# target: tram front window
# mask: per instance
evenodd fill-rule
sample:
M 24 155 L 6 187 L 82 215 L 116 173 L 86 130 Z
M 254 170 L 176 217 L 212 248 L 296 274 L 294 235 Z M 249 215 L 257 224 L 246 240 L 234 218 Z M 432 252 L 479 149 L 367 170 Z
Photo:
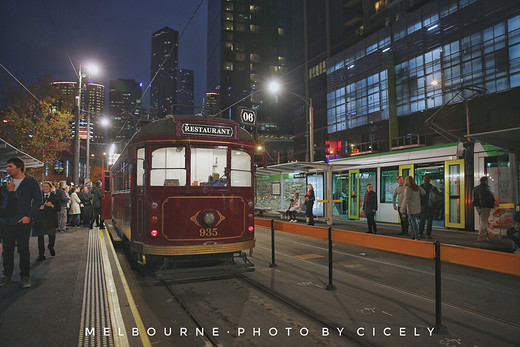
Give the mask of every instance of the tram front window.
M 195 148 L 191 147 L 191 186 L 226 186 L 228 179 L 226 171 L 227 157 L 227 147 L 211 148 Z
M 185 147 L 168 147 L 154 150 L 152 153 L 152 165 L 150 177 L 150 186 L 186 186 L 185 153 Z

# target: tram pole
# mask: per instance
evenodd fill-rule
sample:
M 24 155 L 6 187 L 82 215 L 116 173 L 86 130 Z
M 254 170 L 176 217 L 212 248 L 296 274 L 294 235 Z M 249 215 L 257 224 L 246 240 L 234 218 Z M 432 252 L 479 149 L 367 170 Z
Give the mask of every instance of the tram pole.
M 275 246 L 274 227 L 274 219 L 271 219 L 271 231 L 272 249 L 272 262 L 269 267 L 272 268 L 276 268 L 277 266 L 277 264 L 275 262 Z
M 436 315 L 436 320 L 434 328 L 434 332 L 438 334 L 446 332 L 446 328 L 442 324 L 442 306 L 441 283 L 441 261 L 440 242 L 436 241 L 434 244 L 435 248 L 435 293 Z
M 333 260 L 332 262 L 333 257 L 332 238 L 332 227 L 329 226 L 328 231 L 329 261 L 329 283 L 326 287 L 326 290 L 335 290 L 336 288 L 333 284 Z

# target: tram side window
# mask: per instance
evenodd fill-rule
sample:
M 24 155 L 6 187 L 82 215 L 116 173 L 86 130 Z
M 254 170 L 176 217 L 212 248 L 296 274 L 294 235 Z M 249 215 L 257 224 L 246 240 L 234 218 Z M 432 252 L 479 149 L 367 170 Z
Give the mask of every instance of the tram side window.
M 144 170 L 145 152 L 145 148 L 141 148 L 137 150 L 137 175 L 136 182 L 137 186 L 143 186 L 144 182 Z
M 251 158 L 249 154 L 245 152 L 233 150 L 231 153 L 231 186 L 250 187 L 252 182 L 251 175 Z
M 399 175 L 399 168 L 388 169 L 390 168 L 381 168 L 381 186 L 380 203 L 392 203 L 393 195 L 395 188 L 399 186 L 397 179 Z
M 227 151 L 227 147 L 221 147 L 217 148 L 191 148 L 191 186 L 222 186 L 227 185 L 228 177 L 226 177 Z
M 185 147 L 168 147 L 154 150 L 152 153 L 152 166 L 150 174 L 150 186 L 186 186 Z

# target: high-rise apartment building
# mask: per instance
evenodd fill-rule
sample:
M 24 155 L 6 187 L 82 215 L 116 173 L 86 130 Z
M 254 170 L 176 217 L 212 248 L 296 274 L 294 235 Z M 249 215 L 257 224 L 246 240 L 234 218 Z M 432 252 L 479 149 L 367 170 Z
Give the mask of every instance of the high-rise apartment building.
M 125 123 L 134 121 L 139 118 L 141 111 L 142 82 L 141 84 L 132 79 L 119 79 L 114 81 L 110 81 L 109 98 L 109 102 L 110 128 L 108 136 L 108 141 L 119 140 L 123 137 L 120 130 L 125 127 Z
M 194 114 L 200 111 L 194 110 L 194 74 L 193 70 L 185 69 L 178 69 L 177 88 L 177 114 Z
M 178 59 L 178 32 L 168 27 L 165 27 L 152 34 L 151 87 L 151 94 L 150 105 L 152 113 L 155 117 L 163 118 L 168 114 L 175 114 L 175 104 L 177 104 L 177 81 Z
M 258 113 L 257 141 L 265 143 L 272 157 L 277 157 L 279 152 L 282 160 L 287 160 L 292 154 L 292 143 L 287 134 L 291 133 L 292 121 L 288 116 L 291 105 L 286 99 L 287 95 L 275 97 L 259 91 L 265 87 L 271 78 L 279 77 L 288 72 L 291 42 L 290 29 L 291 14 L 290 7 L 291 2 L 279 0 L 273 1 L 243 0 L 232 1 L 216 0 L 208 3 L 208 33 L 207 90 L 219 92 L 220 99 L 220 117 L 238 120 L 236 110 L 238 106 L 246 106 L 256 108 Z M 291 151 L 287 149 L 290 145 Z

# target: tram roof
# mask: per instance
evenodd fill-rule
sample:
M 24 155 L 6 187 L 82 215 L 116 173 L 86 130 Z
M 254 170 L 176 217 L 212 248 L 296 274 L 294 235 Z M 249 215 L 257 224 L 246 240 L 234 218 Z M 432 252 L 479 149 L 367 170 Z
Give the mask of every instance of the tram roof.
M 260 167 L 256 169 L 256 176 L 266 176 L 282 174 L 295 173 L 323 172 L 328 170 L 333 171 L 339 171 L 357 166 L 358 165 L 352 164 L 340 164 L 332 165 L 328 163 L 320 162 L 302 162 L 297 161 L 280 164 L 272 165 L 265 168 L 260 168 Z
M 181 121 L 185 120 L 187 121 L 194 120 L 199 121 L 204 120 L 213 121 L 217 121 L 221 123 L 236 125 L 239 124 L 234 121 L 226 119 L 220 118 L 209 118 L 197 116 L 189 115 L 177 115 L 173 116 L 169 116 L 168 118 L 152 121 L 145 125 L 134 135 L 133 140 L 146 136 L 160 135 L 169 134 L 175 134 L 176 130 L 176 121 Z M 239 139 L 244 140 L 253 141 L 252 135 L 243 128 L 239 127 Z
M 45 164 L 39 160 L 25 153 L 8 143 L 0 137 L 0 170 L 3 170 L 5 164 L 10 158 L 14 157 L 18 157 L 24 160 L 26 168 L 32 168 L 41 167 Z
M 520 151 L 520 127 L 515 127 L 517 128 L 512 128 L 492 131 L 480 133 L 465 135 L 466 138 L 473 138 L 485 143 L 496 146 L 502 148 L 516 151 Z

